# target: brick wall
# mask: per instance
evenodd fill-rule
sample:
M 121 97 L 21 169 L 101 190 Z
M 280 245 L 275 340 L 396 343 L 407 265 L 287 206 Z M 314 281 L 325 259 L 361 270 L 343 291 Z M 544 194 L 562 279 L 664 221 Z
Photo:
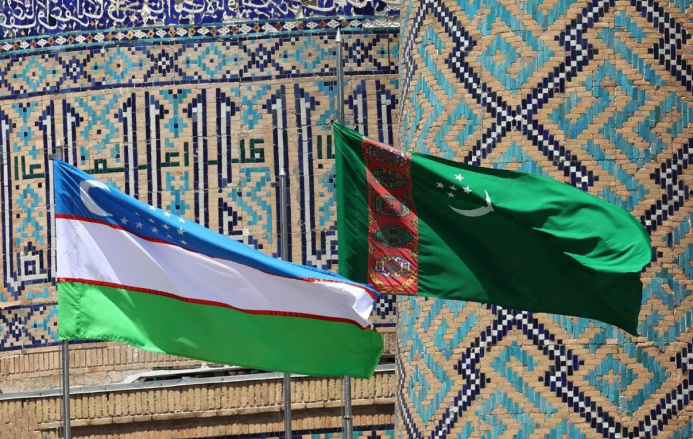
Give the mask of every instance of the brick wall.
M 273 374 L 256 380 L 215 382 L 203 379 L 190 379 L 188 383 L 155 382 L 130 385 L 128 389 L 114 390 L 91 388 L 75 389 L 71 399 L 71 425 L 73 437 L 86 438 L 192 438 L 252 435 L 273 437 L 283 431 L 283 395 L 282 374 Z M 299 436 L 313 432 L 340 430 L 342 425 L 342 378 L 293 377 L 291 390 L 292 406 L 292 430 Z M 6 395 L 0 399 L 0 437 L 25 438 L 61 438 L 61 397 L 54 392 L 48 396 L 13 397 Z M 353 424 L 355 432 L 377 429 L 387 435 L 394 421 L 394 402 L 395 382 L 394 371 L 377 372 L 371 380 L 352 379 Z

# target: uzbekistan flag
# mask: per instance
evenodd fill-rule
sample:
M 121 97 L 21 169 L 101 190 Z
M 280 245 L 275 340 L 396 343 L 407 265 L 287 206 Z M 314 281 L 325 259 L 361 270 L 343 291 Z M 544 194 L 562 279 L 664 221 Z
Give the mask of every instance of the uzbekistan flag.
M 367 287 L 331 273 L 275 259 L 190 221 L 141 202 L 95 179 L 65 162 L 54 160 L 57 235 L 59 339 L 85 339 L 119 341 L 147 350 L 225 364 L 232 364 L 265 370 L 321 376 L 344 375 L 367 378 L 371 376 L 382 351 L 382 338 L 367 321 L 377 294 Z

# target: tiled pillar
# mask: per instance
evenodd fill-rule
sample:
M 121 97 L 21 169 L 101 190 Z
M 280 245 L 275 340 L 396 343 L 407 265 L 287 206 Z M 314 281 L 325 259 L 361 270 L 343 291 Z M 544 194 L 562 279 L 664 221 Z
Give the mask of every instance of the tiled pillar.
M 613 327 L 585 319 L 502 310 L 488 305 L 400 297 L 398 301 L 398 382 L 396 438 L 599 437 L 691 437 L 693 433 L 693 295 L 691 255 L 693 251 L 691 186 L 693 150 L 693 26 L 691 2 L 648 0 L 469 0 L 405 0 L 401 13 L 399 146 L 473 164 L 542 174 L 581 188 L 625 209 L 645 225 L 652 238 L 653 262 L 643 271 L 643 301 L 638 338 Z

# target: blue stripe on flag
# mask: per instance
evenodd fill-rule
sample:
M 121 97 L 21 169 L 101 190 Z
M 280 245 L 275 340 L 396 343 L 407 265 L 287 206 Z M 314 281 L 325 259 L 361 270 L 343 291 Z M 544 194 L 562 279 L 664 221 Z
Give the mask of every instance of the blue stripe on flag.
M 319 269 L 295 264 L 268 256 L 250 247 L 204 227 L 194 222 L 154 207 L 125 194 L 115 188 L 105 184 L 66 162 L 55 159 L 54 164 L 56 211 L 57 215 L 64 215 L 93 220 L 116 226 L 136 235 L 169 243 L 202 254 L 239 263 L 272 274 L 287 277 L 320 279 L 343 282 L 355 285 L 360 285 L 334 273 Z M 377 296 L 377 292 L 371 288 L 364 286 Z

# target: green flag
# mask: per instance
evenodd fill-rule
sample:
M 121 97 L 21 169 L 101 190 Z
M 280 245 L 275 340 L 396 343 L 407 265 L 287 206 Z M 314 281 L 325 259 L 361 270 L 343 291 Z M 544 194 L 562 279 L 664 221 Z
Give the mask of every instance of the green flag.
M 355 281 L 371 284 L 382 293 L 416 294 L 439 298 L 489 303 L 509 308 L 590 318 L 615 325 L 636 335 L 642 292 L 640 272 L 651 260 L 650 240 L 646 230 L 629 213 L 598 198 L 566 184 L 537 175 L 471 166 L 418 153 L 398 150 L 371 140 L 339 124 L 334 124 L 337 153 L 337 188 L 340 274 Z

